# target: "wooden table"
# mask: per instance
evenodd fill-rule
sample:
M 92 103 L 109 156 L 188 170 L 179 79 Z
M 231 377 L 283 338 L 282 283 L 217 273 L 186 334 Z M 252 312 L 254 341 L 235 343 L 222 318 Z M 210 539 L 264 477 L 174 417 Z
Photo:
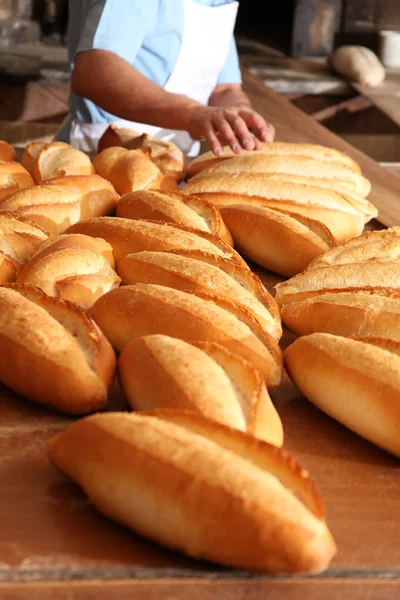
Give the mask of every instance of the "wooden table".
M 47 461 L 45 450 L 47 439 L 70 423 L 70 419 L 40 408 L 14 395 L 4 388 L 0 388 L 0 600 L 106 599 L 177 600 L 254 600 L 258 599 L 313 600 L 397 600 L 400 596 L 400 523 L 397 517 L 400 494 L 400 462 L 335 422 L 308 403 L 285 376 L 282 386 L 273 396 L 285 428 L 285 448 L 295 453 L 311 474 L 326 503 L 328 524 L 338 545 L 338 553 L 325 573 L 317 577 L 269 577 L 225 570 L 212 565 L 194 562 L 180 555 L 171 553 L 138 537 L 99 515 L 76 486 L 52 469 Z M 277 124 L 278 138 L 322 143 L 348 150 L 347 145 L 274 94 L 263 90 L 263 85 L 246 76 L 246 84 L 259 110 Z M 396 191 L 400 191 L 400 180 L 351 148 L 348 152 L 359 161 L 380 192 L 383 207 L 395 200 Z M 114 386 L 109 409 L 118 409 L 125 405 L 119 389 Z M 255 268 L 267 287 L 272 288 L 279 278 Z M 292 340 L 286 331 L 283 346 Z

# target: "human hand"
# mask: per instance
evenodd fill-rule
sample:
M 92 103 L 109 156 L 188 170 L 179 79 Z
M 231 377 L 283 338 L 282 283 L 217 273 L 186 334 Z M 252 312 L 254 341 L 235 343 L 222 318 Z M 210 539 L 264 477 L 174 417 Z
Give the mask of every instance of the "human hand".
M 219 155 L 223 152 L 222 145 L 227 143 L 236 154 L 241 153 L 243 149 L 248 150 L 255 150 L 261 147 L 260 140 L 270 142 L 274 140 L 275 132 L 274 126 L 268 123 L 255 111 L 246 105 L 232 107 L 210 106 L 197 106 L 190 109 L 188 124 L 188 131 L 193 138 L 199 140 L 207 140 L 214 154 Z

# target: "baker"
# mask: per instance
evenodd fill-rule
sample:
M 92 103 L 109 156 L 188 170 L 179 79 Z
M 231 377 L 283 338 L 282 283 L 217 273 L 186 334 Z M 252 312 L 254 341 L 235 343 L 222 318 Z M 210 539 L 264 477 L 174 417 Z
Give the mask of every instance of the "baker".
M 227 144 L 237 153 L 258 148 L 261 141 L 273 141 L 275 132 L 272 125 L 267 123 L 252 107 L 249 99 L 242 89 L 238 56 L 233 34 L 239 2 L 228 0 L 69 0 L 68 47 L 71 70 L 70 114 L 55 138 L 64 141 L 88 153 L 96 152 L 98 140 L 110 123 L 176 143 L 188 156 L 196 156 L 200 149 L 200 140 L 206 140 L 216 155 L 222 153 L 222 145 Z

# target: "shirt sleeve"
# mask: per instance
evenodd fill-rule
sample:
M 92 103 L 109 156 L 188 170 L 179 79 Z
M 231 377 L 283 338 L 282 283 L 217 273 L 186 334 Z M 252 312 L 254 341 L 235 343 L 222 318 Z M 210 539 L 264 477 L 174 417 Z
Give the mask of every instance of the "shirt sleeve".
M 154 30 L 157 17 L 159 0 L 131 0 L 125 2 L 122 11 L 121 0 L 91 0 L 83 24 L 76 53 L 93 49 L 107 50 L 113 52 L 132 64 L 136 57 L 146 36 Z
M 229 52 L 225 63 L 219 74 L 218 80 L 218 84 L 242 83 L 242 80 L 237 49 L 234 37 L 232 37 Z

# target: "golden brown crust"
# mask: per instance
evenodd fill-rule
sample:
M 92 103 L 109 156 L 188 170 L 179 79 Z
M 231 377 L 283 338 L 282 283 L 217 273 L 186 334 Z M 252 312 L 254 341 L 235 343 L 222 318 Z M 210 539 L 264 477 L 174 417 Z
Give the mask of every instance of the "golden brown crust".
M 318 188 L 311 185 L 303 185 L 296 183 L 275 181 L 256 174 L 245 173 L 237 175 L 224 175 L 193 180 L 181 190 L 185 193 L 194 194 L 204 198 L 219 208 L 239 204 L 245 204 L 259 206 L 267 206 L 273 209 L 280 209 L 300 214 L 321 222 L 328 228 L 337 240 L 341 240 L 360 235 L 364 226 L 364 215 L 358 210 L 352 207 L 343 196 L 330 190 Z
M 162 173 L 172 173 L 177 181 L 181 181 L 185 175 L 186 165 L 186 160 L 181 150 L 176 145 L 171 142 L 161 140 L 157 140 L 146 134 L 140 134 L 128 128 L 119 128 L 111 123 L 100 139 L 98 145 L 98 153 L 109 147 L 123 147 L 130 150 L 135 149 L 139 149 L 145 151 L 149 151 L 152 160 Z
M 178 549 L 194 557 L 212 560 L 224 565 L 264 572 L 316 572 L 325 569 L 336 550 L 335 544 L 323 520 L 314 514 L 292 491 L 311 490 L 299 466 L 284 453 L 247 435 L 195 415 L 177 411 L 154 411 L 146 414 L 109 413 L 79 421 L 51 440 L 48 450 L 52 464 L 80 484 L 101 512 L 139 533 L 168 547 Z M 305 494 L 320 504 L 318 494 L 313 491 Z
M 216 236 L 184 227 L 162 222 L 146 220 L 140 221 L 117 217 L 112 218 L 106 217 L 99 217 L 83 221 L 68 228 L 67 233 L 81 233 L 105 239 L 113 246 L 115 260 L 117 261 L 124 256 L 135 252 L 148 250 L 155 251 L 176 251 L 188 249 L 193 249 L 216 254 L 224 258 L 228 258 L 247 269 L 248 266 L 238 253 Z
M 30 259 L 21 270 L 17 278 L 18 283 L 28 284 L 41 288 L 46 294 L 77 303 L 86 308 L 92 305 L 101 295 L 120 285 L 120 279 L 112 268 L 114 264 L 111 246 L 104 240 L 81 235 L 64 235 L 49 239 L 42 247 L 38 247 Z
M 245 203 L 221 208 L 221 213 L 232 234 L 238 251 L 260 266 L 289 277 L 305 269 L 310 262 L 317 256 L 336 244 L 331 233 L 323 224 L 303 216 L 285 211 L 277 211 L 264 206 L 249 206 Z
M 0 288 L 0 380 L 16 392 L 40 404 L 71 414 L 84 414 L 103 408 L 107 400 L 107 392 L 115 372 L 115 356 L 113 350 L 98 328 L 83 310 L 77 306 L 55 298 L 50 298 L 37 289 L 30 286 L 14 284 L 8 284 Z
M 6 162 L 0 161 L 0 197 L 1 207 L 3 210 L 3 201 L 7 199 L 11 195 L 23 189 L 34 187 L 34 181 L 26 169 L 20 164 L 16 162 Z
M 61 176 L 80 175 L 92 175 L 94 172 L 94 168 L 88 156 L 83 152 L 66 144 L 58 142 L 52 142 L 35 148 L 32 160 L 30 164 L 30 172 L 36 184 L 40 184 L 53 178 Z
M 5 141 L 0 140 L 0 161 L 10 162 L 18 160 L 17 159 L 16 153 L 13 147 Z
M 315 333 L 297 339 L 285 352 L 285 364 L 291 378 L 307 398 L 319 408 L 358 434 L 395 455 L 400 456 L 399 428 L 400 424 L 400 357 L 392 352 L 369 343 L 324 333 Z
M 119 358 L 118 367 L 120 381 L 129 403 L 134 410 L 149 410 L 163 408 L 190 410 L 231 427 L 254 434 L 263 439 L 278 446 L 283 446 L 283 430 L 281 421 L 270 399 L 261 375 L 246 361 L 216 343 L 199 343 L 189 344 L 181 340 L 162 335 L 151 335 L 134 340 L 125 347 Z
M 108 292 L 91 307 L 90 313 L 116 350 L 120 351 L 133 340 L 144 335 L 162 334 L 181 339 L 188 342 L 197 341 L 211 341 L 219 343 L 227 349 L 252 363 L 262 374 L 269 389 L 278 386 L 282 375 L 282 352 L 272 337 L 265 334 L 251 314 L 234 303 L 208 294 L 190 294 L 162 286 L 146 284 L 136 284 Z
M 251 279 L 250 271 L 232 264 L 230 273 L 222 270 L 217 266 L 200 259 L 196 256 L 189 257 L 187 251 L 184 256 L 175 253 L 146 251 L 129 255 L 119 260 L 117 266 L 117 272 L 121 278 L 123 284 L 149 283 L 162 285 L 183 291 L 196 293 L 200 292 L 211 293 L 226 299 L 234 298 L 236 303 L 247 309 L 260 324 L 263 329 L 278 341 L 282 334 L 280 322 L 275 315 L 270 312 L 269 307 L 275 303 L 271 296 L 267 305 L 261 303 L 250 291 L 241 285 L 241 280 L 245 278 Z M 240 270 L 239 279 L 235 279 L 235 274 Z M 270 295 L 265 291 L 265 296 Z
M 258 154 L 267 155 L 281 155 L 279 156 L 293 155 L 309 157 L 330 162 L 333 161 L 347 166 L 357 173 L 362 173 L 359 165 L 347 155 L 334 149 L 318 145 L 310 144 L 275 142 L 262 143 L 261 149 L 257 151 L 243 151 L 242 154 L 254 156 Z M 230 147 L 225 146 L 222 155 L 217 156 L 211 151 L 206 152 L 192 160 L 188 167 L 188 178 L 192 177 L 200 171 L 213 165 L 236 156 Z
M 100 216 L 114 215 L 119 197 L 117 193 L 110 182 L 96 174 L 91 175 L 76 175 L 56 177 L 48 181 L 46 185 L 56 185 L 79 190 L 81 209 L 81 219 L 83 219 Z

